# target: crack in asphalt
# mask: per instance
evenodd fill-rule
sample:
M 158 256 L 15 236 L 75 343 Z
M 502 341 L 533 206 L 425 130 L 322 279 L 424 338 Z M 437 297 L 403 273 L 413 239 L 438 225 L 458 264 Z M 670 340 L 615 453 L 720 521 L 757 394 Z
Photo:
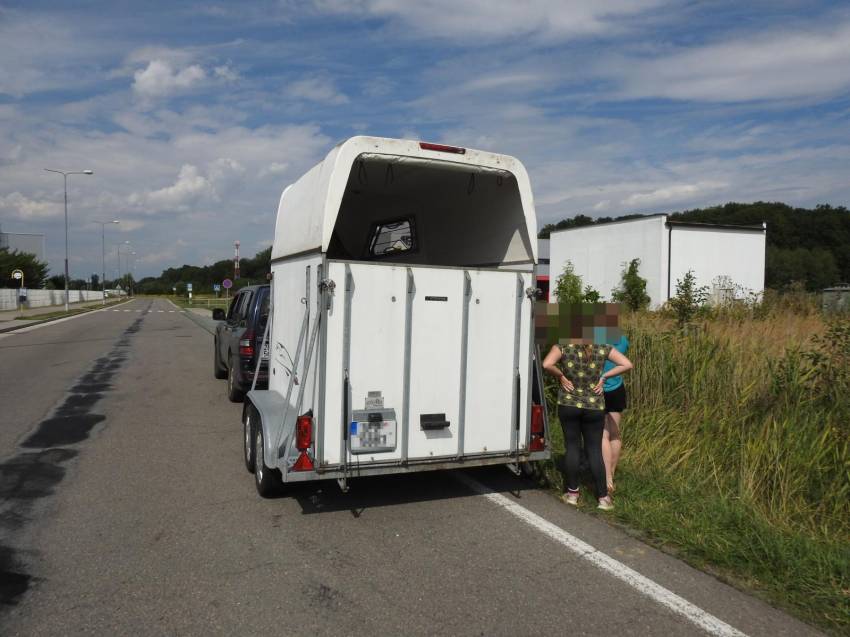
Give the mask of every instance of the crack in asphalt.
M 96 405 L 112 388 L 112 380 L 125 363 L 131 340 L 139 331 L 148 311 L 144 311 L 131 325 L 124 330 L 109 352 L 96 360 L 93 366 L 73 384 L 62 403 L 46 418 L 39 423 L 20 445 L 22 451 L 0 463 L 0 611 L 16 606 L 37 578 L 32 575 L 20 555 L 23 551 L 15 546 L 15 538 L 32 520 L 32 510 L 37 502 L 54 494 L 59 483 L 64 479 L 70 462 L 79 455 L 79 451 L 65 447 L 84 442 L 90 435 L 93 428 L 106 420 L 106 415 L 92 412 Z

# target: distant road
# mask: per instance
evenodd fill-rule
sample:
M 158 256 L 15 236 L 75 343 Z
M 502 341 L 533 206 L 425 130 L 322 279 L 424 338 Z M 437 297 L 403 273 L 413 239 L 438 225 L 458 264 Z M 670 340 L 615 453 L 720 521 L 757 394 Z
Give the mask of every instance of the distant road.
M 212 379 L 212 335 L 168 301 L 141 300 L 28 331 L 0 335 L 0 635 L 111 634 L 558 635 L 704 635 L 708 631 L 773 637 L 818 634 L 802 623 L 562 503 L 502 469 L 353 480 L 350 493 L 341 494 L 335 482 L 293 488 L 276 500 L 260 500 L 242 463 L 240 407 L 226 401 L 224 382 Z

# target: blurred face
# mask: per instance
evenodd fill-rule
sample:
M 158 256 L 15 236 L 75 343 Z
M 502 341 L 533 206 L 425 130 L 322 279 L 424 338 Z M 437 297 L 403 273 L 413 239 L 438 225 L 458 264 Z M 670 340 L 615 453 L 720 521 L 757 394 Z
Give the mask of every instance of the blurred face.
M 621 338 L 622 332 L 619 327 L 620 305 L 613 303 L 556 304 L 538 303 L 536 307 L 535 324 L 535 341 L 544 348 L 553 344 L 614 344 Z

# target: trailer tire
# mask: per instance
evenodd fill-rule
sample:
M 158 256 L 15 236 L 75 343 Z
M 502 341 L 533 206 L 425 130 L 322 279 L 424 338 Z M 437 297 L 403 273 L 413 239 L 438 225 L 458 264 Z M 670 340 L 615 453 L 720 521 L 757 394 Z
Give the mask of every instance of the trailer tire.
M 255 429 L 254 440 L 254 455 L 255 461 L 254 480 L 257 491 L 260 496 L 264 498 L 269 498 L 279 493 L 282 485 L 279 475 L 277 471 L 266 466 L 264 459 L 264 442 L 262 425 L 259 423 Z
M 249 473 L 254 473 L 255 469 L 254 438 L 254 431 L 255 423 L 258 418 L 258 414 L 252 404 L 246 402 L 243 412 L 243 457 L 246 468 Z
M 228 399 L 232 402 L 242 402 L 244 398 L 244 393 L 240 387 L 236 379 L 236 368 L 238 364 L 238 358 L 231 355 L 227 376 L 227 389 Z
M 228 371 L 221 363 L 219 355 L 219 347 L 218 340 L 214 338 L 214 359 L 213 363 L 214 371 L 214 377 L 217 379 L 223 379 L 227 378 Z

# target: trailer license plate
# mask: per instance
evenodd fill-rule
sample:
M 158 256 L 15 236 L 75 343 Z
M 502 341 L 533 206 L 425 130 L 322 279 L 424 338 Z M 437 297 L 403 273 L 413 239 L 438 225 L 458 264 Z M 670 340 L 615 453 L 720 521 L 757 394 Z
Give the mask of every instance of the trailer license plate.
M 396 420 L 372 420 L 370 421 L 352 421 L 350 425 L 350 443 L 351 453 L 358 454 L 391 451 L 396 448 Z
M 269 358 L 269 345 L 270 344 L 267 343 L 263 344 L 262 355 L 261 355 L 263 360 L 268 360 Z

